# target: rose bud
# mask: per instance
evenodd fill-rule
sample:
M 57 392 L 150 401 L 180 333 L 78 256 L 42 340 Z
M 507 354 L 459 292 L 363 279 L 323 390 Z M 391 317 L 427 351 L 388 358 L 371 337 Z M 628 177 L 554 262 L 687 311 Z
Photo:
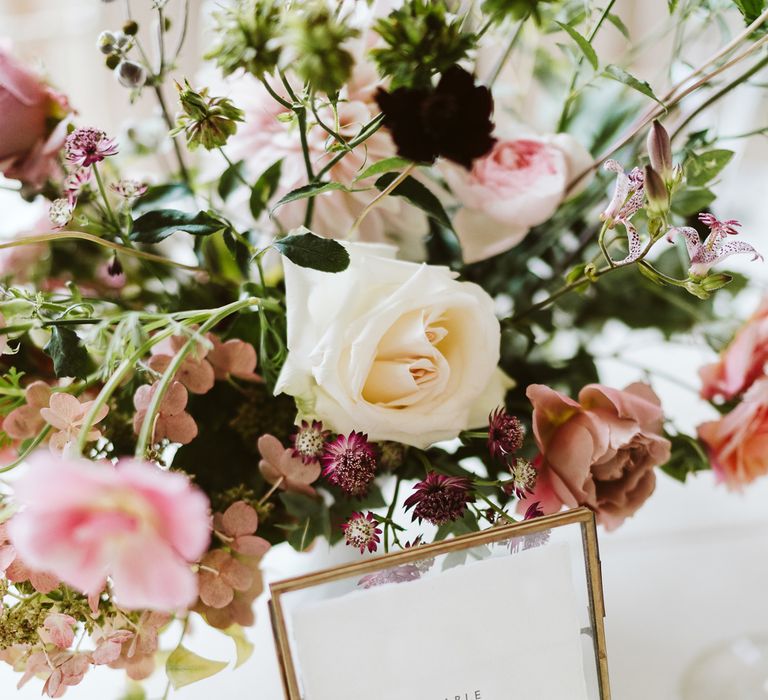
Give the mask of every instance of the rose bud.
M 672 153 L 670 139 L 668 133 L 658 120 L 654 120 L 647 138 L 647 148 L 651 165 L 660 175 L 665 182 L 669 181 L 673 166 L 672 161 Z
M 657 216 L 663 216 L 668 212 L 670 204 L 669 194 L 666 186 L 662 178 L 659 174 L 653 167 L 646 165 L 644 171 L 644 186 L 648 201 L 648 209 L 651 214 Z

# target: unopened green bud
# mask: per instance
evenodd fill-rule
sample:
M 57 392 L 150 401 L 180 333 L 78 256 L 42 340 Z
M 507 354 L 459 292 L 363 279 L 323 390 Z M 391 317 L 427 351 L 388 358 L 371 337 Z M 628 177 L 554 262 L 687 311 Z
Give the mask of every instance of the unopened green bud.
M 172 132 L 172 136 L 184 131 L 190 150 L 202 146 L 208 150 L 222 147 L 237 130 L 237 122 L 243 121 L 245 114 L 226 97 L 209 97 L 207 88 L 199 91 L 193 90 L 187 82 L 184 87 L 178 85 L 180 102 L 183 112 L 177 116 L 176 128 Z
M 104 31 L 99 34 L 97 41 L 97 47 L 103 54 L 111 54 L 115 49 L 117 45 L 117 36 L 112 32 L 108 31 Z
M 658 120 L 654 120 L 648 134 L 647 141 L 647 148 L 651 165 L 666 183 L 671 179 L 673 165 L 671 145 L 670 138 L 668 133 Z
M 662 178 L 656 170 L 649 165 L 646 165 L 644 171 L 644 187 L 648 202 L 649 213 L 653 216 L 663 216 L 668 212 L 670 204 L 669 192 Z
M 703 289 L 709 292 L 717 290 L 729 284 L 733 278 L 731 275 L 724 273 L 714 273 L 700 280 L 699 283 Z
M 121 63 L 121 59 L 119 54 L 114 53 L 107 56 L 105 63 L 110 70 L 114 70 Z

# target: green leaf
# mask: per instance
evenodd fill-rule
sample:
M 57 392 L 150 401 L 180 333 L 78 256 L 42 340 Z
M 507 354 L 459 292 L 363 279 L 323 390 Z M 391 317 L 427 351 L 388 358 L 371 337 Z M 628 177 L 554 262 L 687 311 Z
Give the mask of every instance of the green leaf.
M 629 30 L 625 24 L 618 15 L 612 13 L 607 14 L 607 18 L 617 29 L 624 37 L 628 39 L 630 38 L 630 34 Z
M 79 336 L 70 328 L 63 326 L 53 326 L 50 339 L 43 349 L 46 354 L 52 358 L 54 366 L 54 370 L 57 377 L 71 377 L 79 379 L 83 379 L 87 377 L 90 366 L 90 359 L 87 351 L 81 343 Z
M 351 191 L 347 187 L 340 183 L 336 182 L 329 182 L 327 183 L 316 183 L 300 187 L 288 193 L 275 204 L 273 210 L 277 209 L 285 204 L 303 199 L 317 196 L 326 192 L 341 190 L 342 191 Z
M 350 259 L 347 251 L 341 244 L 334 240 L 320 237 L 305 229 L 296 229 L 300 233 L 295 233 L 274 241 L 273 246 L 294 263 L 300 266 L 330 273 L 343 272 L 349 265 Z
M 298 551 L 305 551 L 318 536 L 323 536 L 330 541 L 331 529 L 329 511 L 322 499 L 314 498 L 301 494 L 285 492 L 281 494 L 280 498 L 289 514 L 298 520 L 297 524 L 282 528 L 288 532 L 287 540 L 292 547 Z
M 588 40 L 572 27 L 566 24 L 560 22 L 556 22 L 560 28 L 567 33 L 579 47 L 584 55 L 596 71 L 598 69 L 599 63 L 597 55 L 594 49 Z
M 401 170 L 411 165 L 411 161 L 395 156 L 380 161 L 370 166 L 355 178 L 355 182 L 368 178 L 375 175 L 380 175 L 388 172 Z
M 202 211 L 191 213 L 173 209 L 163 209 L 147 212 L 134 221 L 130 238 L 135 241 L 143 243 L 158 243 L 178 231 L 182 231 L 195 236 L 207 236 L 226 228 L 225 224 L 208 213 Z
M 172 183 L 150 187 L 144 195 L 137 199 L 132 208 L 134 212 L 138 213 L 152 209 L 163 203 L 168 202 L 178 201 L 192 196 L 193 192 L 186 183 L 180 182 L 178 183 Z
M 668 0 L 668 3 L 669 13 L 672 14 L 674 13 L 677 7 L 679 0 Z
M 222 200 L 226 200 L 242 182 L 245 161 L 241 160 L 228 167 L 222 174 L 218 184 L 217 191 L 219 196 Z
M 390 193 L 396 196 L 401 196 L 423 211 L 429 216 L 448 229 L 453 230 L 451 222 L 441 202 L 427 187 L 417 180 L 409 176 Z M 398 174 L 394 173 L 388 173 L 379 178 L 374 185 L 381 191 L 394 181 Z
M 258 219 L 273 196 L 278 186 L 282 169 L 282 160 L 279 160 L 274 163 L 262 173 L 252 188 L 249 202 L 251 213 L 254 219 Z
M 732 0 L 744 17 L 746 25 L 748 25 L 755 21 L 762 13 L 766 8 L 766 0 Z
M 123 694 L 118 700 L 146 700 L 146 692 L 142 685 L 135 681 L 129 681 L 128 686 Z
M 179 645 L 169 656 L 166 663 L 166 672 L 172 687 L 176 690 L 190 684 L 209 677 L 221 671 L 227 666 L 226 662 L 215 661 L 202 657 Z
M 648 83 L 637 78 L 618 66 L 612 64 L 605 67 L 604 75 L 607 77 L 622 83 L 646 96 L 651 98 L 659 104 L 663 106 L 663 104 L 655 94 Z
M 681 482 L 685 482 L 689 474 L 704 471 L 711 469 L 710 462 L 702 445 L 696 438 L 683 434 L 673 435 L 667 435 L 671 443 L 671 456 L 669 461 L 661 467 L 662 471 Z
M 234 668 L 237 668 L 244 664 L 252 655 L 254 651 L 254 646 L 246 637 L 243 629 L 240 625 L 235 624 L 222 631 L 234 641 L 236 649 L 236 660 Z
M 681 192 L 675 195 L 672 203 L 671 208 L 674 213 L 684 217 L 690 216 L 705 210 L 715 199 L 715 194 L 710 190 L 706 188 L 693 188 Z
M 732 159 L 734 152 L 726 149 L 715 149 L 697 155 L 693 155 L 685 162 L 685 172 L 687 183 L 693 186 L 701 186 L 705 185 L 715 178 L 726 166 Z

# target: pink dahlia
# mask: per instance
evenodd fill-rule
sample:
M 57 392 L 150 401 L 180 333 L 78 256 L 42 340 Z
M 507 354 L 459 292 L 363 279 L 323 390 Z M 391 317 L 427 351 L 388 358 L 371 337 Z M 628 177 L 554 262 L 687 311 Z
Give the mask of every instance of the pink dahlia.
M 332 442 L 327 444 L 322 458 L 323 474 L 331 483 L 337 485 L 347 494 L 353 496 L 364 496 L 367 492 L 370 484 L 375 477 L 377 464 L 374 448 L 365 434 L 353 431 L 348 436 L 340 435 Z
M 90 595 L 101 591 L 109 577 L 116 604 L 125 609 L 173 610 L 190 606 L 197 598 L 197 580 L 191 566 L 206 551 L 211 535 L 208 499 L 181 474 L 167 472 L 144 462 L 125 460 L 115 465 L 94 463 L 83 459 L 69 459 L 38 452 L 29 459 L 29 470 L 15 485 L 15 496 L 20 509 L 8 525 L 10 539 L 18 555 L 31 567 L 49 571 L 74 588 Z
M 502 407 L 498 407 L 489 416 L 488 448 L 492 457 L 498 459 L 503 459 L 503 457 L 520 449 L 524 436 L 524 428 L 517 417 L 511 415 Z
M 71 164 L 82 167 L 88 167 L 118 153 L 118 149 L 114 139 L 109 139 L 104 131 L 91 127 L 77 129 L 68 136 L 65 143 L 66 160 Z
M 378 527 L 379 523 L 370 511 L 365 515 L 358 512 L 354 512 L 348 521 L 341 526 L 344 532 L 346 540 L 346 544 L 358 548 L 362 554 L 366 549 L 370 552 L 375 552 L 380 542 L 379 536 L 383 531 Z
M 461 518 L 465 513 L 467 504 L 472 500 L 471 485 L 468 479 L 461 477 L 451 477 L 433 472 L 429 472 L 424 480 L 416 484 L 413 494 L 407 498 L 404 504 L 406 510 L 414 508 L 412 520 L 426 520 L 438 526 Z
M 322 422 L 313 419 L 311 424 L 306 421 L 302 422 L 290 439 L 293 446 L 293 456 L 302 459 L 305 464 L 318 463 L 325 453 L 325 447 L 327 439 L 330 435 L 330 431 L 324 430 Z

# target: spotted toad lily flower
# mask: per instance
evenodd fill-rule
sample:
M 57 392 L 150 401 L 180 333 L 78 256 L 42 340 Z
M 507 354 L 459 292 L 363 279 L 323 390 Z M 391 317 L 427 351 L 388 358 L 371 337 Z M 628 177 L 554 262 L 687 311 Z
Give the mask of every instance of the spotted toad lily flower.
M 618 224 L 623 225 L 626 230 L 628 241 L 628 254 L 622 261 L 609 261 L 615 264 L 626 264 L 638 259 L 642 251 L 642 245 L 640 237 L 636 229 L 631 223 L 631 217 L 644 205 L 644 172 L 639 168 L 633 168 L 629 173 L 625 172 L 622 166 L 615 160 L 607 160 L 604 165 L 605 170 L 617 173 L 617 179 L 613 197 L 611 201 L 600 217 L 608 229 L 613 229 Z
M 675 227 L 669 230 L 666 237 L 671 243 L 678 234 L 683 236 L 691 264 L 689 268 L 689 276 L 693 279 L 698 281 L 706 277 L 711 267 L 731 255 L 743 253 L 753 255 L 753 261 L 764 258 L 751 244 L 738 240 L 729 240 L 729 236 L 738 235 L 741 224 L 736 220 L 719 221 L 711 214 L 703 213 L 697 218 L 709 228 L 710 232 L 706 239 L 702 241 L 699 232 L 691 227 Z

